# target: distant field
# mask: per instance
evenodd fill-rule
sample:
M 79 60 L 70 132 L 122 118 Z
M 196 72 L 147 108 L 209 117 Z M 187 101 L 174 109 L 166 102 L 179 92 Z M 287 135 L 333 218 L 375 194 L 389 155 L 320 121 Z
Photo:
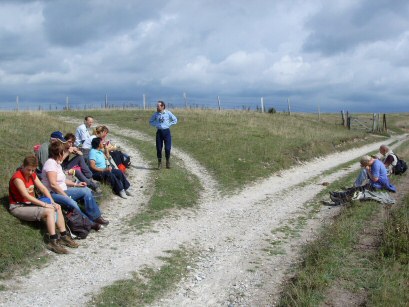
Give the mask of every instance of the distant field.
M 273 172 L 288 168 L 298 163 L 319 156 L 361 145 L 374 140 L 373 136 L 363 131 L 353 130 L 349 131 L 341 125 L 340 115 L 334 114 L 323 114 L 318 122 L 318 116 L 310 114 L 294 114 L 290 116 L 283 113 L 272 114 L 242 111 L 228 111 L 175 109 L 171 111 L 179 118 L 179 123 L 172 128 L 173 144 L 191 154 L 213 173 L 220 183 L 227 191 L 231 191 L 257 179 L 267 177 Z M 155 129 L 149 126 L 148 122 L 153 111 L 129 110 L 123 111 L 119 110 L 99 111 L 64 112 L 59 114 L 81 118 L 88 114 L 92 114 L 99 123 L 113 123 L 121 127 L 142 131 L 154 137 Z

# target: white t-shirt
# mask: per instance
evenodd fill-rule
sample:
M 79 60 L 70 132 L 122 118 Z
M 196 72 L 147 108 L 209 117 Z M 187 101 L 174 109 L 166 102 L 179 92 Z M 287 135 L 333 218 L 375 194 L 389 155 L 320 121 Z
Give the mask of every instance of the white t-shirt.
M 47 172 L 56 172 L 57 174 L 57 183 L 64 191 L 67 190 L 67 186 L 65 182 L 66 178 L 66 176 L 62 169 L 61 164 L 59 163 L 55 160 L 51 158 L 47 160 L 43 166 L 42 173 L 42 181 L 49 191 L 53 191 L 47 177 Z

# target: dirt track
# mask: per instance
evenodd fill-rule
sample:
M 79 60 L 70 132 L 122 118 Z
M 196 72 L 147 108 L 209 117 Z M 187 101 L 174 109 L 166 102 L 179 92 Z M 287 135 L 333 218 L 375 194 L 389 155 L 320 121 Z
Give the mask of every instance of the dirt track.
M 178 286 L 176 290 L 160 300 L 154 306 L 214 306 L 227 305 L 266 306 L 273 305 L 283 280 L 291 267 L 297 262 L 299 249 L 305 242 L 313 239 L 316 229 L 332 215 L 336 213 L 337 208 L 324 207 L 307 221 L 300 238 L 291 239 L 282 245 L 285 254 L 271 255 L 265 251 L 272 241 L 281 239 L 271 231 L 292 221 L 298 216 L 306 216 L 310 209 L 306 204 L 323 189 L 322 182 L 331 182 L 350 172 L 357 170 L 358 166 L 340 170 L 326 176 L 320 176 L 324 171 L 379 148 L 381 142 L 321 158 L 281 173 L 247 187 L 239 193 L 230 197 L 222 197 L 217 192 L 217 183 L 198 162 L 185 153 L 174 147 L 173 154 L 182 158 L 185 168 L 197 176 L 203 186 L 199 210 L 178 212 L 178 216 L 162 220 L 155 225 L 155 231 L 139 235 L 132 232 L 123 232 L 127 228 L 125 220 L 140 211 L 148 201 L 145 190 L 149 188 L 150 177 L 157 171 L 150 168 L 135 149 L 129 147 L 121 137 L 112 137 L 113 142 L 120 144 L 132 157 L 132 165 L 129 175 L 135 197 L 124 200 L 115 196 L 113 202 L 105 207 L 104 214 L 111 222 L 109 226 L 100 232 L 91 234 L 82 244 L 80 248 L 69 255 L 54 256 L 47 267 L 31 272 L 28 276 L 16 277 L 6 283 L 7 290 L 0 292 L 0 306 L 75 306 L 84 305 L 93 293 L 117 280 L 131 278 L 131 273 L 146 265 L 158 268 L 162 264 L 156 257 L 164 255 L 164 251 L 178 248 L 182 245 L 203 251 L 195 268 Z M 109 125 L 117 134 L 145 139 L 150 138 L 134 131 L 120 130 Z

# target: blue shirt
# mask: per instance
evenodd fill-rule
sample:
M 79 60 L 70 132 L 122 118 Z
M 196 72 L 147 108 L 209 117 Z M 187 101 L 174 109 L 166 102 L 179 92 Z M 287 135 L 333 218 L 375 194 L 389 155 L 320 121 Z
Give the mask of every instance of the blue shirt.
M 102 151 L 95 149 L 91 149 L 89 153 L 89 160 L 94 160 L 96 164 L 96 167 L 99 168 L 105 169 L 106 167 L 106 161 L 104 153 Z
M 150 125 L 162 130 L 164 129 L 168 129 L 171 125 L 175 125 L 177 122 L 177 118 L 169 111 L 165 110 L 162 112 L 155 112 L 151 117 L 149 121 Z
M 371 172 L 372 176 L 378 178 L 378 182 L 372 182 L 372 186 L 377 189 L 381 189 L 383 188 L 392 191 L 396 192 L 396 188 L 391 184 L 390 185 L 389 179 L 387 175 L 387 171 L 385 166 L 384 165 L 380 160 L 376 159 L 375 160 L 371 167 Z

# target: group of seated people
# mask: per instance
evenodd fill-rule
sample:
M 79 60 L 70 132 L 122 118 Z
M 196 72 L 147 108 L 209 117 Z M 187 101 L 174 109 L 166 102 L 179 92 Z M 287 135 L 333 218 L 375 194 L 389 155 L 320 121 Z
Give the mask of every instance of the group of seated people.
M 66 212 L 78 211 L 82 216 L 90 221 L 91 228 L 97 231 L 110 223 L 103 216 L 94 195 L 101 193 L 100 182 L 104 182 L 110 185 L 115 193 L 124 199 L 133 195 L 129 192 L 130 184 L 123 170 L 118 169 L 110 154 L 117 150 L 105 139 L 109 131 L 106 126 L 98 126 L 94 134 L 88 133 L 88 137 L 80 134 L 83 125 L 77 128 L 76 134 L 68 133 L 64 136 L 60 131 L 51 132 L 50 141 L 36 148 L 36 155 L 26 156 L 21 166 L 16 170 L 9 183 L 9 210 L 12 215 L 24 221 L 44 221 L 51 241 L 46 246 L 51 250 L 60 254 L 68 253 L 67 247 L 75 248 L 80 245 L 73 240 L 66 230 L 65 222 L 62 209 Z M 80 147 L 75 146 L 78 140 L 77 136 L 81 137 L 80 144 L 91 144 L 86 156 Z M 124 155 L 121 161 L 129 160 L 129 157 L 120 152 L 116 155 Z M 56 225 L 59 231 L 59 237 L 56 231 Z M 36 189 L 40 197 L 36 197 Z M 85 120 L 86 125 L 87 119 L 92 118 L 88 116 Z M 92 124 L 86 128 L 91 128 Z
M 374 200 L 386 204 L 392 204 L 396 201 L 386 192 L 396 192 L 396 187 L 390 183 L 390 177 L 393 173 L 393 169 L 397 162 L 397 157 L 387 145 L 381 145 L 379 149 L 379 154 L 375 155 L 376 156 L 365 155 L 361 157 L 360 162 L 361 169 L 355 181 L 354 186 L 343 191 L 339 192 L 330 192 L 330 199 L 337 205 L 344 204 L 352 200 Z

